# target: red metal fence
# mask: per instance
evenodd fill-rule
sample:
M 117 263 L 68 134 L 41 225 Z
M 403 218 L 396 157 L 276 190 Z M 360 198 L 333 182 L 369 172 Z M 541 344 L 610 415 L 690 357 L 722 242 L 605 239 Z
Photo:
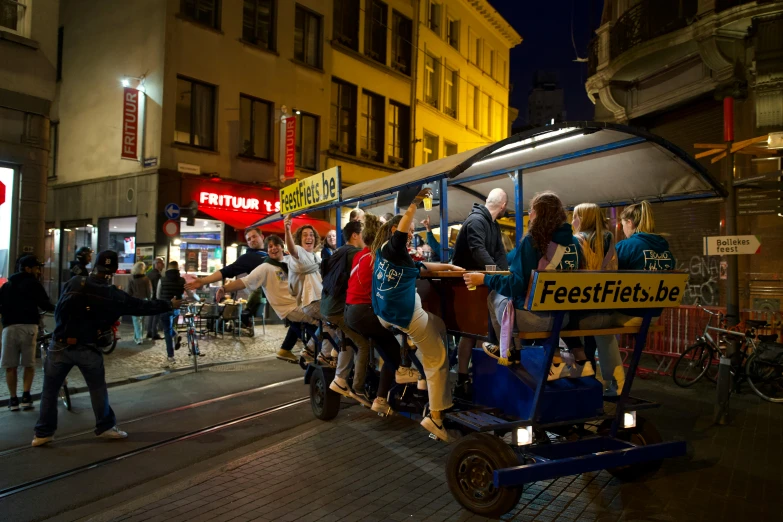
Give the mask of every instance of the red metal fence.
M 664 309 L 658 324 L 663 326 L 663 331 L 650 334 L 644 353 L 651 357 L 643 357 L 639 369 L 639 373 L 654 373 L 664 375 L 668 375 L 674 362 L 703 332 L 706 324 L 710 320 L 711 316 L 696 306 L 689 306 L 685 305 L 678 308 Z M 772 326 L 758 332 L 762 334 L 776 334 L 780 336 L 782 329 L 781 322 L 783 318 L 781 312 L 771 312 L 756 310 L 742 310 L 741 315 L 742 320 L 748 319 L 765 320 Z M 620 338 L 621 351 L 627 355 L 633 348 L 633 336 L 625 335 Z M 711 311 L 726 313 L 725 308 L 713 307 L 705 307 Z M 712 317 L 711 325 L 717 326 L 717 318 Z

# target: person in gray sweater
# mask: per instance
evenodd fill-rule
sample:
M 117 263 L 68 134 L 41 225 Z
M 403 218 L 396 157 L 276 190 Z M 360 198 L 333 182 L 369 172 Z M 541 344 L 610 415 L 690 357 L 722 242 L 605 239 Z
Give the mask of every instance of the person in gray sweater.
M 145 264 L 142 262 L 136 262 L 131 271 L 132 279 L 128 285 L 127 292 L 130 296 L 138 299 L 147 300 L 151 299 L 153 296 L 152 284 L 150 280 L 145 274 Z M 144 332 L 144 316 L 133 316 L 134 336 L 134 342 L 138 345 L 142 345 Z

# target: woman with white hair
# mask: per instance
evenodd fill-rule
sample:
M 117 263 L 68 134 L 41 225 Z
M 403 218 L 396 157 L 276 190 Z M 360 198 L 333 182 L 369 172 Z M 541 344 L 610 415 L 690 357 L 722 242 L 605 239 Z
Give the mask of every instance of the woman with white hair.
M 145 264 L 142 262 L 136 262 L 131 270 L 132 279 L 128 285 L 127 292 L 131 297 L 147 300 L 152 298 L 152 285 L 150 280 L 145 274 Z M 138 345 L 142 344 L 144 335 L 143 322 L 144 318 L 141 316 L 133 316 L 134 336 L 134 342 Z

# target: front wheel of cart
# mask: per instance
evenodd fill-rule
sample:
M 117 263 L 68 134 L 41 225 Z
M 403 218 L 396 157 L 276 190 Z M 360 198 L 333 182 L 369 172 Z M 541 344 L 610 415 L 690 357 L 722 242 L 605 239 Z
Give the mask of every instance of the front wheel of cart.
M 311 407 L 315 417 L 321 420 L 327 421 L 336 417 L 339 411 L 340 405 L 340 395 L 329 389 L 329 387 L 324 370 L 319 367 L 313 373 L 310 379 L 310 397 Z
M 455 499 L 464 507 L 472 512 L 483 516 L 497 518 L 512 510 L 519 502 L 522 492 L 522 486 L 495 488 L 493 476 L 495 470 L 516 466 L 519 462 L 516 453 L 498 437 L 485 433 L 472 433 L 455 443 L 449 455 L 446 466 L 446 473 L 448 485 Z
M 653 423 L 642 417 L 637 417 L 637 423 L 636 427 L 622 430 L 617 432 L 617 438 L 623 440 L 630 442 L 638 446 L 645 446 L 663 442 L 662 437 Z M 618 478 L 624 481 L 634 481 L 646 479 L 654 474 L 661 468 L 663 460 L 654 460 L 636 464 L 608 469 L 609 473 Z

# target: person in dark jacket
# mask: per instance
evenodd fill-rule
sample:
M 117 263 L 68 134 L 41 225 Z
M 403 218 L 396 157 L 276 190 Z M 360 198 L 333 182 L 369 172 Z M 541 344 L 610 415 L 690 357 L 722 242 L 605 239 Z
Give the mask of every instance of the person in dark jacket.
M 78 249 L 75 254 L 75 258 L 70 265 L 70 272 L 71 276 L 87 276 L 89 272 L 87 265 L 91 262 L 93 250 L 90 248 L 85 246 Z
M 152 268 L 148 271 L 147 276 L 151 284 L 152 296 L 156 296 L 158 284 L 161 278 L 165 265 L 164 260 L 158 256 L 155 260 Z M 159 340 L 163 338 L 158 334 L 160 327 L 159 317 L 153 315 L 148 318 L 147 333 L 147 339 L 153 340 Z
M 186 291 L 186 283 L 184 278 L 180 275 L 178 263 L 175 261 L 170 261 L 167 269 L 159 283 L 156 298 L 166 301 L 174 299 L 182 299 L 183 295 Z M 163 326 L 167 355 L 167 360 L 164 367 L 170 367 L 175 364 L 174 351 L 179 349 L 181 342 L 181 336 L 177 335 L 175 329 L 180 312 L 178 308 L 164 313 L 159 316 Z M 189 295 L 192 299 L 199 300 L 192 292 L 188 291 Z M 200 352 L 196 351 L 196 356 L 201 356 Z
M 207 276 L 191 282 L 185 285 L 186 290 L 193 291 L 211 283 L 248 274 L 262 263 L 268 257 L 267 253 L 263 250 L 264 240 L 264 236 L 260 229 L 256 228 L 250 228 L 245 231 L 245 237 L 248 247 L 248 251 L 244 254 L 238 257 L 235 262 Z
M 508 270 L 508 262 L 500 228 L 496 220 L 506 212 L 508 197 L 504 190 L 497 188 L 489 192 L 485 205 L 474 204 L 471 212 L 461 227 L 456 239 L 452 263 L 468 270 L 474 270 L 485 271 L 487 265 L 495 265 L 498 270 Z M 474 339 L 462 337 L 458 346 L 458 377 L 457 394 L 466 398 L 470 395 L 465 388 L 469 380 L 468 371 L 472 350 L 476 343 Z
M 30 392 L 35 372 L 35 350 L 39 321 L 39 309 L 49 312 L 54 311 L 54 307 L 39 280 L 42 263 L 33 255 L 22 256 L 18 263 L 19 272 L 13 274 L 0 290 L 0 305 L 3 325 L 2 340 L 1 367 L 5 369 L 6 381 L 10 393 L 9 408 L 13 412 L 20 410 L 20 402 L 17 396 L 18 365 L 24 367 L 23 390 L 21 401 L 21 409 L 31 409 L 33 405 Z
M 123 315 L 137 316 L 158 314 L 179 308 L 181 300 L 162 301 L 156 300 L 146 301 L 134 298 L 111 284 L 111 278 L 118 268 L 118 257 L 115 251 L 104 251 L 99 254 L 94 271 L 89 276 L 72 278 L 65 286 L 55 309 L 55 330 L 45 363 L 45 375 L 39 415 L 32 446 L 40 446 L 53 440 L 57 425 L 57 405 L 59 391 L 67 375 L 73 366 L 78 366 L 89 388 L 92 405 L 96 418 L 95 434 L 101 438 L 114 439 L 127 438 L 127 433 L 119 429 L 114 412 L 109 404 L 102 353 L 98 347 L 107 333 L 111 333 L 111 326 Z

